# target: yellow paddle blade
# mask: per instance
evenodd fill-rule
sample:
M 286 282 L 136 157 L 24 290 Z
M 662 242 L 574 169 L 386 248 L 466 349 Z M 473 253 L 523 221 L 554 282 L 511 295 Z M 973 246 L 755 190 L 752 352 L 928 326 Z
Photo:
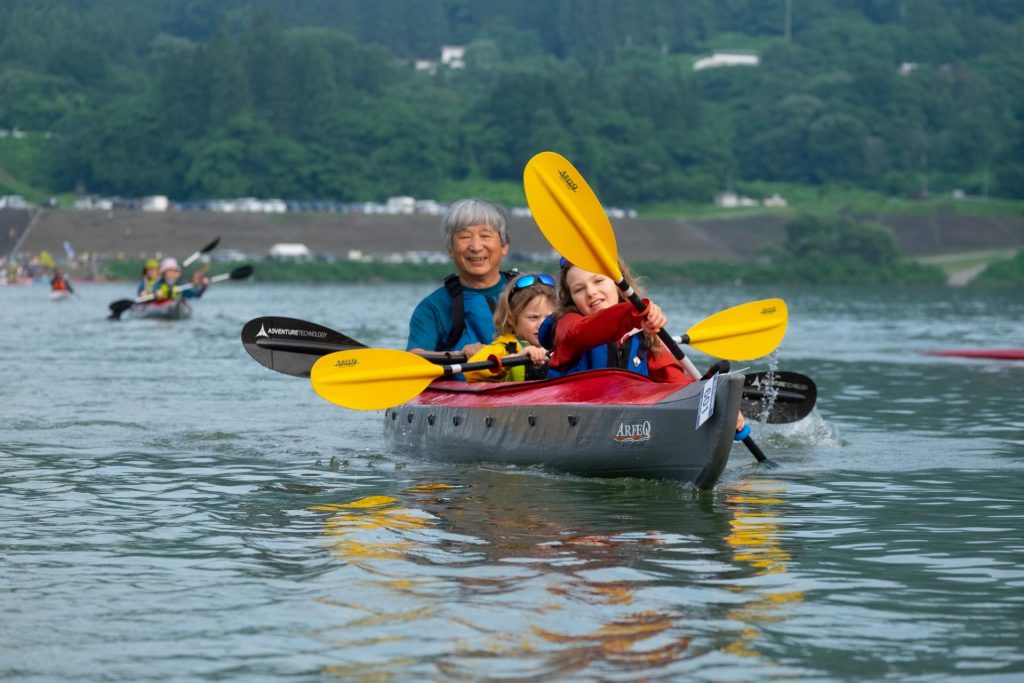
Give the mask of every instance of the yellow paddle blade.
M 786 303 L 781 299 L 765 299 L 742 304 L 717 313 L 694 325 L 683 339 L 685 343 L 711 356 L 731 360 L 749 360 L 766 356 L 776 349 L 784 336 L 787 328 L 788 314 Z
M 443 366 L 436 365 L 414 354 L 396 350 L 367 348 L 331 353 L 320 358 L 312 367 L 310 377 L 313 388 L 325 400 L 347 408 L 362 410 L 381 410 L 407 401 L 418 395 L 435 379 L 443 375 L 445 371 Z
M 616 238 L 609 219 L 596 195 L 579 172 L 568 160 L 554 152 L 546 151 L 535 155 L 527 164 L 524 171 L 524 189 L 531 212 L 540 229 L 553 248 L 572 263 L 587 271 L 604 274 L 618 281 L 622 278 L 618 263 Z

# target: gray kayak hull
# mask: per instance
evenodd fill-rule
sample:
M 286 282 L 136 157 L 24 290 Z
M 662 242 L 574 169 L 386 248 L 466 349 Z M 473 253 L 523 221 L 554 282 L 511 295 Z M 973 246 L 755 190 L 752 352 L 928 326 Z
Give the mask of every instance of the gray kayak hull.
M 192 314 L 191 305 L 184 299 L 178 299 L 167 303 L 148 303 L 134 304 L 128 309 L 126 318 L 138 319 L 182 320 L 190 318 Z
M 706 490 L 715 486 L 728 460 L 741 399 L 744 375 L 733 373 L 683 386 L 654 383 L 647 378 L 620 370 L 599 370 L 541 382 L 517 382 L 483 387 L 456 382 L 436 382 L 414 400 L 385 412 L 384 439 L 391 450 L 410 456 L 452 462 L 487 462 L 523 466 L 541 465 L 567 472 L 592 476 L 662 478 L 688 482 Z M 705 383 L 715 382 L 714 413 L 698 428 L 696 422 Z

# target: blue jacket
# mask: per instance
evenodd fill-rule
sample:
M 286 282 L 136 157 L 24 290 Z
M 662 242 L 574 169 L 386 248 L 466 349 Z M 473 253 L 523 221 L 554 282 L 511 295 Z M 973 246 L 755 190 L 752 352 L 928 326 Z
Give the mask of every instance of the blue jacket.
M 496 304 L 508 280 L 503 274 L 494 286 L 484 289 L 463 288 L 465 330 L 454 345 L 446 348 L 447 338 L 453 324 L 452 297 L 446 287 L 442 286 L 432 292 L 417 305 L 411 317 L 407 349 L 420 348 L 433 351 L 458 350 L 472 343 L 489 344 L 495 337 L 492 303 Z

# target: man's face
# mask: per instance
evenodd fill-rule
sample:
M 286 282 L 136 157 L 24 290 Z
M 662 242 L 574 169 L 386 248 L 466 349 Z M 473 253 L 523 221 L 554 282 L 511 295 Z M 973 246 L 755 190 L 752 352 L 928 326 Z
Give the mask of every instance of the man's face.
M 477 224 L 465 228 L 453 234 L 453 243 L 450 255 L 459 273 L 473 279 L 488 279 L 499 272 L 502 259 L 508 252 L 509 245 L 502 245 L 499 230 L 488 224 Z

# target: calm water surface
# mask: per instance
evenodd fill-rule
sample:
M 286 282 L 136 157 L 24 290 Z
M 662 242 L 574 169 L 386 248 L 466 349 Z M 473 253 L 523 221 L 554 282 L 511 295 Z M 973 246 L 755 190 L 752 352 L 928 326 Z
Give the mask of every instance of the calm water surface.
M 819 387 L 818 410 L 796 426 L 754 428 L 757 441 L 784 467 L 764 470 L 738 445 L 721 484 L 711 493 L 660 481 L 584 479 L 541 470 L 449 465 L 397 458 L 381 446 L 381 414 L 347 412 L 319 399 L 306 381 L 268 372 L 245 355 L 238 338 L 243 322 L 258 315 L 286 315 L 323 323 L 371 345 L 402 346 L 409 312 L 429 285 L 291 286 L 233 283 L 212 288 L 185 322 L 105 321 L 106 304 L 129 291 L 124 285 L 83 285 L 77 301 L 50 303 L 45 286 L 0 288 L 0 678 L 19 680 L 481 680 L 765 680 L 1020 681 L 1024 675 L 1024 414 L 1024 364 L 942 359 L 919 354 L 923 348 L 1024 347 L 1024 296 L 941 290 L 759 290 L 744 288 L 654 291 L 679 333 L 717 310 L 755 298 L 783 295 L 792 312 L 789 332 L 777 355 L 778 366 L 812 375 Z

